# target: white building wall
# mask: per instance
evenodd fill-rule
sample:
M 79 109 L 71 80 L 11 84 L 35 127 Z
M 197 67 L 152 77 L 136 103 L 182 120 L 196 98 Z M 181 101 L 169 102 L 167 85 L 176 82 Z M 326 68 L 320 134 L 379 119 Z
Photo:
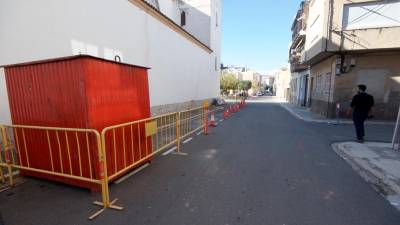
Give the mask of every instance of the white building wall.
M 10 124 L 11 122 L 11 118 L 9 106 L 8 101 L 8 96 L 6 86 L 6 82 L 3 68 L 0 68 L 0 124 Z
M 180 25 L 180 11 L 178 7 L 178 0 L 158 0 L 160 11 L 171 19 L 176 23 L 179 25 Z
M 309 13 L 307 21 L 307 25 L 305 49 L 306 51 L 305 60 L 307 61 L 309 60 L 321 52 L 324 48 L 326 40 L 326 31 L 327 27 L 326 26 L 327 14 L 325 13 L 329 2 L 326 0 L 315 0 L 310 3 L 309 8 Z
M 221 72 L 221 27 L 222 9 L 222 5 L 221 0 L 199 0 L 202 1 L 211 1 L 210 14 L 210 47 L 213 51 L 212 56 L 212 62 L 213 60 L 212 66 L 215 73 L 220 74 Z M 219 90 L 220 86 L 220 81 L 218 78 L 217 82 L 213 88 L 215 88 Z
M 211 8 L 211 4 L 210 0 L 184 0 L 185 4 L 181 6 L 181 10 L 185 11 L 187 16 L 186 24 L 183 28 L 195 36 L 201 41 L 207 45 L 207 46 L 211 46 Z
M 219 77 L 214 68 L 214 55 L 220 52 L 210 54 L 135 6 L 126 0 L 87 0 L 83 1 L 75 0 L 62 1 L 46 0 L 34 1 L 12 0 L 1 0 L 0 5 L 0 65 L 11 64 L 44 59 L 68 56 L 79 53 L 92 55 L 109 59 L 113 59 L 116 54 L 121 56 L 123 62 L 145 66 L 153 68 L 149 71 L 149 82 L 151 106 L 155 106 L 212 98 L 219 96 Z M 9 114 L 3 105 L 6 100 L 4 83 L 0 83 L 1 118 L 7 118 L 3 122 L 7 122 Z M 160 9 L 162 5 L 160 0 Z

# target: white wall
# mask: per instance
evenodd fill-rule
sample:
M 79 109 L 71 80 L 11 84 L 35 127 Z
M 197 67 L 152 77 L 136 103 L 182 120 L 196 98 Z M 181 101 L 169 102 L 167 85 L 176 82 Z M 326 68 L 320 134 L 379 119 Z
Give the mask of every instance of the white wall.
M 161 0 L 157 1 L 159 2 L 160 11 L 171 19 L 177 24 L 180 25 L 180 11 L 178 7 L 178 1 L 176 0 Z
M 219 77 L 214 69 L 214 53 L 210 54 L 133 5 L 126 0 L 87 0 L 83 1 L 77 0 L 60 1 L 48 0 L 29 1 L 17 0 L 1 0 L 0 5 L 0 65 L 66 56 L 82 53 L 112 59 L 116 53 L 120 55 L 124 62 L 151 67 L 149 75 L 151 106 L 155 106 L 211 98 L 219 96 Z M 0 86 L 0 93 L 4 92 L 4 86 Z M 2 98 L 1 103 L 6 99 Z M 1 117 L 5 117 L 2 112 Z
M 323 50 L 326 36 L 326 25 L 325 27 L 326 15 L 325 10 L 328 4 L 327 0 L 314 0 L 309 6 L 309 15 L 307 20 L 306 41 L 305 47 L 306 51 L 306 57 L 305 55 L 306 60 L 309 60 L 318 54 Z
M 10 124 L 11 122 L 10 109 L 9 109 L 7 89 L 6 88 L 6 83 L 4 73 L 4 69 L 2 68 L 0 68 L 0 124 Z

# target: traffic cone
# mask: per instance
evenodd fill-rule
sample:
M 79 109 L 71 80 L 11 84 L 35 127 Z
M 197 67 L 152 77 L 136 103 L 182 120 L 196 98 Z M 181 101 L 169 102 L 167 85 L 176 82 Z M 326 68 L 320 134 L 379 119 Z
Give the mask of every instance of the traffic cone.
M 228 118 L 229 116 L 228 110 L 224 110 L 223 115 L 222 115 L 224 120 Z
M 232 114 L 232 110 L 230 105 L 227 110 L 229 118 Z
M 211 114 L 211 117 L 209 125 L 212 127 L 216 127 L 218 125 L 215 119 L 215 115 L 213 111 Z
M 235 113 L 238 112 L 238 104 L 234 104 L 236 105 L 233 105 L 234 111 Z

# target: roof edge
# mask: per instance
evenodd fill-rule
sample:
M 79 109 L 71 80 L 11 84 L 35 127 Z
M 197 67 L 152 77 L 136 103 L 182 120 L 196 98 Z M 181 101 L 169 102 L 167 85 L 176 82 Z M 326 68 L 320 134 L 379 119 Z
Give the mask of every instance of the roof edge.
M 106 59 L 90 55 L 85 54 L 81 54 L 79 55 L 75 55 L 62 57 L 46 59 L 42 60 L 38 60 L 25 62 L 12 64 L 4 65 L 0 65 L 0 67 L 7 68 L 13 67 L 24 66 L 39 64 L 46 63 L 61 61 L 66 60 L 70 60 L 82 58 L 90 58 L 92 59 L 104 61 L 112 63 L 120 64 L 128 66 L 136 67 L 146 69 L 151 69 L 151 68 L 122 62 Z

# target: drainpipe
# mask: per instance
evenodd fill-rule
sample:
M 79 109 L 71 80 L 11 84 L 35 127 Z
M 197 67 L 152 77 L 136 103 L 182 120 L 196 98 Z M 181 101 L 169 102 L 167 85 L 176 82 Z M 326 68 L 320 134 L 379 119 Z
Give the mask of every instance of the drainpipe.
M 328 16 L 327 27 L 327 31 L 325 43 L 325 52 L 329 51 L 328 50 L 328 40 L 332 39 L 331 38 L 332 23 L 333 11 L 333 0 L 328 0 Z
M 333 10 L 333 0 L 328 0 L 328 15 L 327 28 L 327 32 L 325 42 L 325 54 L 328 50 L 328 40 L 331 41 L 332 24 Z M 330 75 L 329 88 L 329 92 L 327 106 L 327 117 L 329 117 L 330 105 L 330 100 L 332 88 L 332 76 L 337 73 L 332 73 L 332 62 L 330 65 Z

